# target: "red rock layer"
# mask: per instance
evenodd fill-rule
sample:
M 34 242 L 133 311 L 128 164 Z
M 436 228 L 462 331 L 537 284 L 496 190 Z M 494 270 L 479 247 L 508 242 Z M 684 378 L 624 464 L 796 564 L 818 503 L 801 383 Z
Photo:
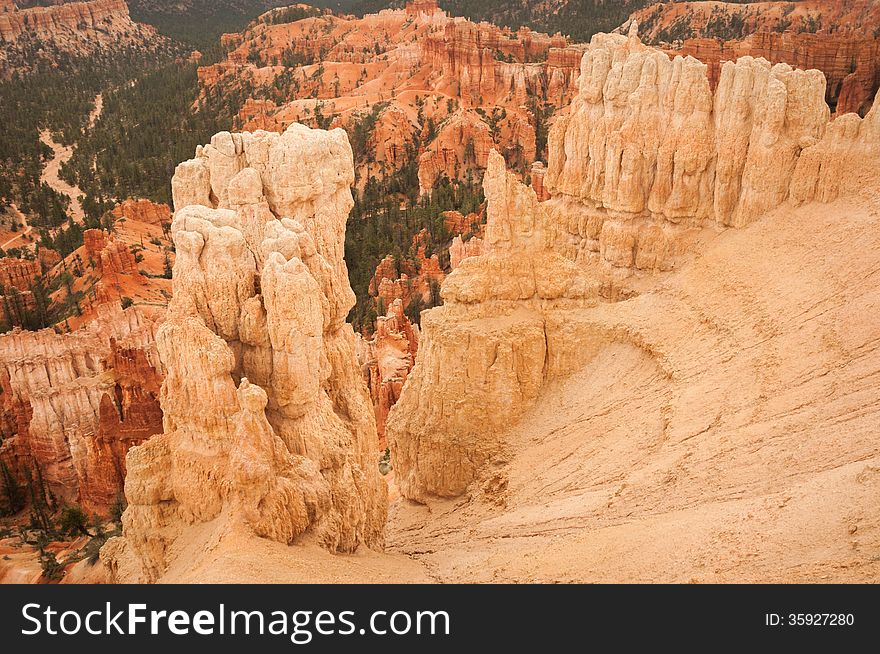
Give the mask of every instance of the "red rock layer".
M 716 1 L 678 2 L 658 2 L 633 13 L 631 17 L 638 21 L 643 40 L 654 43 L 671 40 L 675 38 L 702 37 L 741 38 L 745 35 L 762 31 L 827 33 L 846 32 L 859 35 L 872 30 L 880 23 L 880 4 L 873 0 L 800 0 L 793 2 L 786 0 L 772 0 L 764 2 L 720 2 Z M 737 33 L 737 37 L 719 33 Z
M 116 206 L 112 211 L 112 213 L 116 219 L 124 218 L 154 225 L 170 224 L 171 220 L 171 210 L 168 205 L 161 203 L 155 203 L 146 199 L 128 199 Z
M 419 332 L 418 327 L 411 324 L 404 312 L 403 302 L 399 298 L 390 304 L 386 315 L 377 319 L 376 330 L 371 340 L 365 340 L 359 337 L 357 353 L 359 362 L 369 389 L 374 408 L 381 449 L 385 448 L 385 426 L 388 413 L 399 398 L 406 379 L 414 363 L 418 347 Z
M 456 82 L 458 95 L 470 106 L 482 106 L 498 97 L 511 96 L 520 102 L 525 102 L 530 94 L 539 96 L 543 90 L 543 76 L 550 80 L 551 86 L 561 86 L 564 94 L 570 90 L 572 81 L 571 72 L 576 72 L 583 51 L 577 47 L 570 47 L 563 36 L 550 37 L 523 27 L 514 34 L 488 23 L 475 24 L 461 17 L 447 21 L 442 34 L 433 35 L 423 41 L 424 56 L 433 70 L 439 72 L 441 76 Z M 540 65 L 525 65 L 534 62 Z
M 31 289 L 36 277 L 40 276 L 41 270 L 40 261 L 11 258 L 2 258 L 0 262 L 0 322 L 8 327 L 22 324 L 26 313 L 34 310 L 36 306 L 35 300 Z
M 430 16 L 440 12 L 440 9 L 436 0 L 414 0 L 407 4 L 405 10 L 407 16 L 416 17 L 420 15 L 425 15 Z
M 281 131 L 295 121 L 314 126 L 332 125 L 355 133 L 378 104 L 374 127 L 356 157 L 360 182 L 392 174 L 417 154 L 421 192 L 428 193 L 440 177 L 480 179 L 491 147 L 503 152 L 511 165 L 523 174 L 537 157 L 534 105 L 548 105 L 545 114 L 568 103 L 576 86 L 583 47 L 570 45 L 565 37 L 544 35 L 524 28 L 516 31 L 448 16 L 430 0 L 418 0 L 402 10 L 387 10 L 360 18 L 323 15 L 288 23 L 270 24 L 259 19 L 240 35 L 223 37 L 231 49 L 225 61 L 199 69 L 200 84 L 207 89 L 217 85 L 237 85 L 247 79 L 257 96 L 244 103 L 236 120 L 243 130 Z
M 443 213 L 445 229 L 451 234 L 456 235 L 464 234 L 481 228 L 480 223 L 484 221 L 485 216 L 475 213 L 471 213 L 466 216 L 457 211 L 447 211 Z
M 0 259 L 0 286 L 7 289 L 13 287 L 21 291 L 28 291 L 32 287 L 35 278 L 41 274 L 41 270 L 39 261 L 7 257 Z
M 535 162 L 532 166 L 530 174 L 531 185 L 535 192 L 539 201 L 544 201 L 550 199 L 550 194 L 544 185 L 544 179 L 547 171 L 546 168 L 542 162 Z
M 379 263 L 369 286 L 369 293 L 378 301 L 380 309 L 388 309 L 396 300 L 400 300 L 405 309 L 417 296 L 426 306 L 432 301 L 432 286 L 438 289 L 446 275 L 440 266 L 438 255 L 426 256 L 425 246 L 421 245 L 417 247 L 417 253 L 415 263 L 405 259 L 399 265 L 400 274 L 398 276 L 398 267 L 393 256 L 388 255 Z M 414 240 L 419 239 L 418 234 Z
M 0 385 L 3 391 L 0 424 L 3 436 L 0 458 L 23 485 L 26 468 L 39 471 L 51 491 L 59 501 L 80 504 L 89 511 L 104 512 L 122 490 L 125 455 L 129 448 L 162 431 L 162 418 L 158 402 L 161 369 L 154 343 L 155 323 L 136 308 L 122 311 L 117 303 L 102 307 L 98 318 L 87 327 L 72 333 L 60 334 L 48 329 L 37 332 L 15 331 L 0 336 Z
M 86 255 L 95 262 L 95 267 L 102 277 L 121 274 L 133 275 L 137 278 L 141 277 L 137 267 L 135 256 L 128 245 L 117 240 L 112 236 L 101 230 L 89 229 L 84 232 L 84 243 Z

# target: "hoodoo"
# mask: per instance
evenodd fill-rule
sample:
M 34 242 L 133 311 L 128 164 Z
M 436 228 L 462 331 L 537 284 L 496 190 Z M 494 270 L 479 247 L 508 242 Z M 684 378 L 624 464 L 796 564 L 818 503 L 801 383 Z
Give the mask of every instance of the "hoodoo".
M 176 211 L 171 228 L 178 255 L 174 267 L 174 292 L 166 320 L 157 335 L 158 350 L 168 372 L 160 394 L 165 431 L 129 454 L 123 536 L 110 542 L 101 552 L 117 581 L 154 581 L 163 575 L 182 547 L 200 532 L 197 525 L 211 523 L 215 540 L 236 530 L 288 544 L 306 537 L 332 551 L 352 552 L 362 545 L 381 546 L 386 512 L 386 489 L 376 467 L 378 443 L 372 409 L 354 353 L 354 335 L 345 318 L 354 301 L 342 255 L 346 219 L 352 204 L 350 188 L 354 178 L 351 149 L 343 130 L 321 131 L 294 124 L 284 133 L 219 133 L 192 160 L 179 165 L 172 184 Z
M 484 180 L 488 209 L 484 256 L 465 258 L 442 286 L 443 307 L 423 313 L 421 341 L 416 366 L 410 374 L 402 396 L 390 412 L 386 434 L 393 450 L 400 489 L 405 496 L 418 499 L 433 495 L 454 496 L 462 493 L 501 444 L 491 436 L 516 420 L 538 394 L 544 382 L 566 371 L 578 358 L 580 344 L 570 338 L 569 310 L 595 304 L 599 289 L 577 266 L 552 249 L 552 225 L 533 189 L 520 183 L 515 175 L 506 170 L 503 156 L 492 150 Z

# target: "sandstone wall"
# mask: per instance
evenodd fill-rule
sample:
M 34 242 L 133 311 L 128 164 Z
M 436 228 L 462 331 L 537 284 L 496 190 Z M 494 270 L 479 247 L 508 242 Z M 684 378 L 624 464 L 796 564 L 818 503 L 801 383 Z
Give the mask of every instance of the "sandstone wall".
M 706 65 L 690 57 L 670 60 L 665 53 L 642 45 L 633 29 L 629 36 L 597 34 L 583 58 L 579 91 L 568 113 L 551 130 L 549 167 L 543 182 L 552 199 L 540 203 L 534 189 L 519 184 L 496 152 L 491 154 L 484 184 L 489 216 L 481 255 L 464 258 L 442 286 L 443 306 L 423 313 L 418 358 L 385 427 L 401 494 L 415 500 L 461 495 L 477 484 L 476 492 L 497 483 L 489 461 L 504 461 L 504 432 L 538 396 L 546 383 L 578 370 L 610 340 L 620 337 L 642 347 L 633 334 L 608 335 L 590 327 L 588 317 L 600 293 L 611 299 L 623 299 L 615 286 L 626 276 L 671 270 L 697 233 L 747 225 L 781 204 L 819 201 L 876 192 L 876 170 L 880 160 L 880 99 L 864 119 L 850 113 L 829 122 L 824 75 L 748 57 L 723 64 L 716 92 L 710 88 Z
M 761 57 L 773 63 L 783 62 L 802 69 L 819 69 L 826 77 L 826 101 L 840 114 L 853 112 L 863 115 L 869 110 L 880 83 L 880 41 L 872 37 L 841 33 L 827 34 L 759 32 L 739 41 L 725 41 L 707 38 L 686 39 L 674 52 L 683 55 L 692 55 L 709 66 L 710 83 L 714 89 L 720 76 L 723 61 L 734 61 L 743 56 Z
M 358 335 L 357 355 L 374 406 L 380 451 L 386 448 L 385 428 L 389 411 L 399 398 L 408 375 L 413 366 L 418 349 L 419 335 L 419 327 L 410 323 L 404 312 L 403 300 L 396 299 L 388 307 L 387 314 L 378 318 L 373 336 L 368 340 Z
M 479 470 L 502 446 L 500 435 L 537 396 L 546 379 L 562 373 L 561 363 L 576 361 L 578 344 L 567 336 L 564 316 L 571 310 L 595 303 L 599 288 L 576 265 L 553 250 L 551 217 L 545 212 L 533 189 L 520 183 L 514 174 L 506 171 L 503 157 L 494 151 L 490 154 L 484 185 L 488 206 L 484 255 L 465 258 L 447 278 L 442 288 L 443 306 L 423 313 L 418 358 L 399 399 L 389 413 L 386 434 L 392 450 L 397 482 L 403 495 L 413 499 L 460 495 L 475 478 Z
M 691 57 L 668 58 L 661 51 L 643 46 L 633 32 L 630 36 L 597 34 L 583 59 L 580 88 L 569 113 L 551 128 L 549 165 L 544 184 L 552 196 L 546 210 L 556 217 L 558 250 L 593 271 L 604 283 L 603 293 L 613 297 L 617 283 L 634 273 L 671 270 L 701 227 L 742 226 L 789 199 L 803 201 L 815 195 L 822 171 L 810 167 L 814 179 L 802 179 L 808 170 L 802 159 L 811 161 L 833 146 L 821 145 L 827 132 L 859 131 L 860 118 L 846 115 L 829 124 L 830 113 L 825 101 L 825 77 L 817 70 L 803 71 L 749 57 L 723 63 L 714 94 L 707 76 L 707 66 Z M 824 183 L 826 201 L 839 191 Z M 864 123 L 874 124 L 873 111 Z M 839 185 L 848 181 L 835 177 Z

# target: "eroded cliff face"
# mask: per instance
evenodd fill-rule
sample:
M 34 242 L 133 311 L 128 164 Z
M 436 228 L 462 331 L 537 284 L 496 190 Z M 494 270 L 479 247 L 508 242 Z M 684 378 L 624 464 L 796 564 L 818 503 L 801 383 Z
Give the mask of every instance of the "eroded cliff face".
M 151 48 L 166 43 L 153 27 L 132 22 L 125 0 L 93 0 L 82 2 L 67 2 L 54 5 L 20 8 L 11 3 L 0 10 L 0 75 L 6 76 L 14 70 L 27 70 L 40 61 L 53 62 L 58 53 L 77 56 L 90 54 L 100 49 L 110 49 L 128 46 Z
M 386 448 L 385 427 L 389 411 L 399 398 L 404 384 L 414 363 L 417 352 L 420 332 L 418 325 L 413 325 L 405 315 L 403 301 L 398 298 L 390 304 L 386 315 L 378 318 L 376 322 L 376 328 L 371 338 L 366 339 L 357 334 L 357 355 L 374 407 L 380 450 Z
M 566 328 L 566 314 L 573 309 L 585 307 L 597 302 L 598 288 L 578 267 L 553 249 L 551 220 L 531 188 L 520 183 L 515 175 L 506 170 L 503 157 L 494 151 L 490 154 L 484 184 L 488 207 L 484 256 L 465 258 L 447 278 L 442 288 L 443 306 L 423 313 L 419 355 L 401 397 L 389 414 L 386 435 L 392 449 L 397 481 L 403 495 L 413 499 L 460 495 L 475 478 L 480 469 L 503 445 L 494 435 L 513 423 L 537 396 L 546 380 L 561 374 L 578 360 L 578 345 Z
M 436 292 L 446 275 L 440 266 L 438 255 L 426 256 L 425 247 L 417 245 L 419 234 L 415 238 L 416 258 L 412 261 L 404 259 L 398 263 L 391 254 L 380 261 L 368 288 L 370 295 L 374 297 L 379 313 L 384 313 L 399 299 L 405 309 L 415 300 L 424 305 L 434 304 L 431 294 Z
M 113 216 L 117 219 L 123 218 L 147 224 L 157 225 L 170 224 L 171 218 L 171 212 L 169 207 L 165 204 L 155 203 L 145 199 L 127 199 L 112 209 Z
M 106 30 L 110 27 L 118 27 L 123 23 L 131 27 L 136 27 L 130 20 L 126 0 L 94 0 L 90 2 L 69 2 L 52 6 L 18 9 L 13 5 L 0 12 L 0 38 L 6 42 L 15 42 L 25 34 L 46 39 L 54 39 L 66 33 Z
M 283 135 L 266 133 L 218 134 L 189 161 L 179 165 L 172 184 L 175 207 L 172 232 L 177 252 L 173 275 L 174 293 L 165 322 L 157 334 L 158 350 L 168 372 L 160 395 L 165 431 L 129 454 L 123 537 L 109 542 L 101 554 L 116 580 L 156 581 L 202 524 L 209 523 L 216 539 L 240 530 L 286 544 L 305 537 L 332 551 L 351 552 L 361 545 L 381 546 L 386 510 L 386 489 L 376 466 L 377 438 L 372 408 L 355 356 L 355 337 L 345 318 L 354 301 L 343 257 L 345 223 L 351 206 L 352 153 L 344 132 L 312 130 L 295 123 Z
M 70 334 L 59 334 L 50 329 L 34 332 L 16 330 L 0 336 L 0 384 L 2 388 L 2 443 L 0 457 L 22 486 L 30 469 L 32 479 L 37 477 L 36 468 L 58 501 L 81 505 L 87 510 L 104 514 L 122 491 L 126 451 L 162 430 L 162 419 L 158 396 L 162 370 L 154 343 L 155 321 L 135 306 L 124 311 L 116 304 L 100 306 L 96 319 L 86 327 Z
M 574 94 L 582 46 L 572 44 L 564 37 L 535 33 L 526 28 L 516 31 L 448 16 L 432 2 L 416 2 L 398 10 L 386 10 L 359 18 L 329 15 L 315 16 L 288 23 L 254 22 L 245 32 L 225 39 L 231 50 L 224 61 L 198 69 L 200 82 L 207 89 L 250 82 L 256 98 L 244 102 L 238 117 L 244 130 L 265 129 L 280 131 L 295 121 L 318 126 L 324 119 L 366 139 L 354 154 L 361 187 L 371 175 L 379 179 L 397 172 L 407 163 L 416 163 L 421 191 L 427 194 L 441 177 L 453 179 L 479 178 L 485 168 L 489 149 L 497 148 L 524 170 L 544 154 L 536 151 L 537 110 L 543 112 L 541 130 L 551 112 L 566 105 Z
M 829 122 L 824 75 L 747 57 L 723 65 L 716 93 L 711 91 L 705 65 L 690 57 L 671 60 L 663 52 L 642 45 L 634 28 L 629 36 L 597 34 L 583 58 L 579 91 L 568 114 L 554 125 L 550 139 L 550 161 L 544 184 L 552 197 L 545 203 L 504 170 L 503 158 L 493 152 L 484 182 L 489 215 L 482 255 L 464 259 L 442 286 L 443 306 L 423 313 L 419 356 L 386 427 L 401 493 L 415 500 L 462 495 L 476 479 L 484 490 L 502 483 L 485 464 L 500 457 L 504 447 L 503 432 L 530 406 L 547 382 L 576 371 L 611 342 L 627 341 L 659 361 L 661 374 L 663 355 L 626 331 L 598 332 L 588 323 L 599 294 L 616 301 L 632 295 L 626 282 L 634 276 L 656 285 L 657 274 L 674 269 L 684 256 L 727 227 L 745 227 L 776 207 L 876 193 L 876 179 L 866 185 L 863 176 L 846 172 L 880 160 L 880 102 L 862 119 L 851 113 Z
M 645 42 L 662 45 L 672 54 L 692 55 L 708 65 L 710 83 L 713 89 L 718 82 L 722 63 L 746 56 L 761 57 L 773 63 L 784 62 L 801 69 L 818 69 L 827 76 L 826 101 L 839 114 L 853 112 L 864 116 L 871 107 L 880 83 L 880 5 L 866 0 L 853 0 L 831 3 L 820 0 L 807 0 L 798 3 L 780 2 L 745 3 L 703 2 L 659 3 L 635 12 L 631 19 L 641 24 Z
M 845 116 L 829 124 L 829 110 L 825 102 L 825 78 L 818 70 L 805 71 L 748 57 L 724 63 L 714 95 L 710 87 L 705 64 L 690 57 L 669 57 L 640 43 L 634 29 L 630 35 L 596 35 L 583 59 L 580 89 L 569 114 L 558 121 L 551 130 L 549 167 L 544 182 L 553 199 L 547 202 L 547 211 L 556 218 L 558 250 L 592 271 L 603 283 L 603 294 L 615 298 L 633 275 L 672 269 L 703 227 L 744 226 L 790 198 L 805 202 L 825 188 L 824 200 L 833 199 L 848 179 L 834 176 L 835 183 L 821 182 L 828 172 L 806 165 L 832 146 L 821 145 L 828 132 L 860 130 L 862 122 L 856 115 Z M 843 147 L 844 140 L 832 137 L 835 147 Z M 864 120 L 867 126 L 876 120 L 873 113 Z

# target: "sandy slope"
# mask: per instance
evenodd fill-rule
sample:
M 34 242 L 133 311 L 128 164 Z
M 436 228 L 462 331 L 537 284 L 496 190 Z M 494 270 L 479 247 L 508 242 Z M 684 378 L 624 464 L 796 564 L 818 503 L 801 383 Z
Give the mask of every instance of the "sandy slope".
M 389 550 L 413 555 L 427 565 L 432 576 L 443 581 L 865 581 L 880 578 L 880 214 L 878 201 L 860 206 L 845 202 L 780 210 L 748 228 L 721 234 L 701 255 L 650 293 L 570 318 L 590 324 L 607 345 L 581 373 L 549 388 L 522 422 L 510 432 L 507 462 L 487 473 L 483 489 L 469 499 L 424 507 L 399 501 L 393 508 L 389 526 Z

